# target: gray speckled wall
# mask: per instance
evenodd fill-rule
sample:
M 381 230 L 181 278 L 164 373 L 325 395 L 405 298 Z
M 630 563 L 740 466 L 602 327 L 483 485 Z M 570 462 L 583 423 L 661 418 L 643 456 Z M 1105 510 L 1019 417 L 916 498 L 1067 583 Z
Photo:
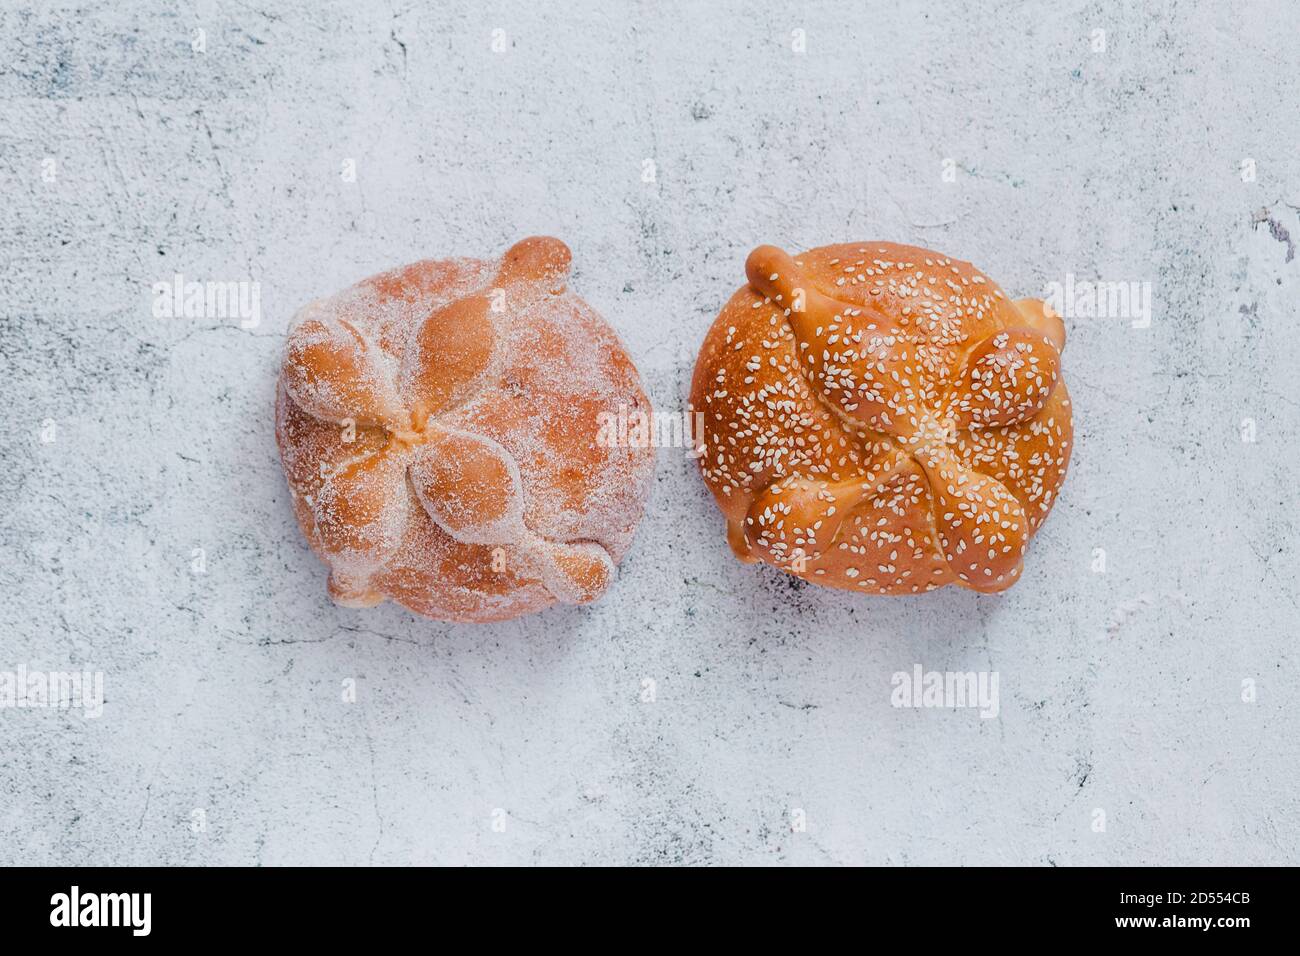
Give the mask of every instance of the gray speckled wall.
M 0 12 L 0 405 L 0 670 L 101 672 L 103 716 L 55 708 L 0 708 L 0 863 L 675 863 L 1100 864 L 1300 862 L 1298 446 L 1300 435 L 1300 6 L 1290 2 L 776 3 L 355 4 L 208 2 L 181 16 L 170 3 Z M 293 519 L 272 436 L 273 385 L 288 320 L 300 304 L 391 265 L 439 254 L 491 255 L 532 232 L 560 235 L 574 250 L 574 287 L 619 330 L 661 409 L 681 408 L 698 344 L 754 247 L 892 238 L 974 261 L 1015 296 L 1064 280 L 1150 283 L 1151 319 L 1071 317 L 1065 358 L 1078 434 L 1070 477 L 1016 588 L 993 598 L 955 590 L 892 600 L 825 591 L 732 559 L 693 461 L 662 450 L 651 505 L 617 585 L 600 604 L 487 627 L 434 624 L 390 605 L 364 612 L 334 608 Z M 185 278 L 259 283 L 261 320 L 153 317 L 151 286 Z M 998 716 L 969 709 L 892 707 L 893 673 L 923 669 L 997 673 Z

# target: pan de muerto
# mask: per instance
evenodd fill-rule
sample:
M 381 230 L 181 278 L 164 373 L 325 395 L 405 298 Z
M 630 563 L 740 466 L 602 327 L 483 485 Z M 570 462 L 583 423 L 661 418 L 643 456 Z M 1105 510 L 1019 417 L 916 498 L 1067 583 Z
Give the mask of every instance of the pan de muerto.
M 1072 445 L 1071 406 L 1060 367 L 1064 323 L 1038 299 L 1012 300 L 974 267 L 923 248 L 876 242 L 822 247 L 793 258 L 773 246 L 758 247 L 746 261 L 748 284 L 731 297 L 706 337 L 693 373 L 692 408 L 704 414 L 703 476 L 727 519 L 729 544 L 741 560 L 766 562 L 814 583 L 874 594 L 908 594 L 955 583 L 979 591 L 1001 591 L 1017 581 L 1028 541 L 1046 519 L 1064 479 Z
M 611 328 L 585 303 L 566 289 L 571 253 L 561 241 L 542 237 L 523 240 L 494 263 L 470 259 L 426 260 L 375 276 L 302 310 L 290 335 L 278 390 L 276 435 L 297 518 L 309 542 L 329 567 L 328 593 L 341 605 L 364 608 L 390 598 L 419 613 L 448 621 L 500 621 L 560 603 L 587 604 L 605 591 L 642 515 L 653 465 L 653 449 L 610 447 L 597 441 L 599 417 L 620 407 L 649 412 L 636 370 Z

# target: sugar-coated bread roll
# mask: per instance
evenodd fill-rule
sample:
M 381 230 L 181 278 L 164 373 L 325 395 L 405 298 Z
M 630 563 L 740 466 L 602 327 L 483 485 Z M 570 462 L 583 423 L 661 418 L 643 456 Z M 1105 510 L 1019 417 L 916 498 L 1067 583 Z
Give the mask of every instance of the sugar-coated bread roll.
M 328 592 L 341 605 L 364 608 L 390 598 L 430 618 L 461 622 L 504 620 L 561 603 L 587 604 L 605 591 L 643 513 L 653 467 L 653 449 L 616 447 L 598 440 L 601 415 L 650 413 L 636 370 L 613 331 L 585 302 L 567 290 L 570 250 L 556 238 L 535 237 L 518 242 L 499 260 L 425 260 L 372 277 L 301 310 L 289 337 L 277 398 L 277 439 L 297 518 L 310 544 L 330 568 Z
M 1039 300 L 1013 300 L 971 265 L 918 247 L 872 241 L 817 248 L 794 258 L 772 246 L 756 248 L 745 263 L 748 283 L 729 300 L 706 337 L 695 368 L 691 403 L 704 422 L 703 476 L 727 519 L 729 545 L 743 561 L 764 561 L 814 583 L 873 594 L 910 594 L 954 583 L 980 591 L 1001 591 L 1017 581 L 1028 541 L 1046 519 L 1064 480 L 1072 446 L 1071 404 L 1061 374 L 1064 323 Z

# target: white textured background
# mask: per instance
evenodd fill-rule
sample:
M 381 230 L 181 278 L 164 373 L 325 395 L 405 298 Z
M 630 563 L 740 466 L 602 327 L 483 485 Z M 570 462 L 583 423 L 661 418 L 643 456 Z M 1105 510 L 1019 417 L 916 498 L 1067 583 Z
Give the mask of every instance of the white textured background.
M 704 3 L 203 3 L 180 15 L 171 3 L 25 8 L 8 0 L 0 17 L 0 438 L 0 667 L 103 670 L 108 702 L 99 721 L 64 711 L 0 710 L 0 863 L 992 863 L 1087 864 L 1300 862 L 1299 556 L 1300 364 L 1300 6 L 1290 1 L 1194 2 Z M 1000 598 L 949 590 L 916 598 L 875 599 L 824 591 L 734 561 L 692 461 L 663 450 L 651 505 L 619 582 L 601 604 L 494 626 L 442 626 L 390 606 L 364 612 L 336 609 L 293 521 L 272 435 L 273 385 L 288 319 L 300 304 L 389 266 L 432 255 L 492 255 L 532 232 L 559 235 L 574 249 L 574 287 L 619 330 L 660 409 L 681 408 L 699 341 L 756 243 L 807 246 L 876 238 L 918 243 L 976 263 L 1015 296 L 1064 278 L 1151 281 L 1156 310 L 1149 330 L 1118 319 L 1071 323 L 1064 368 L 1075 400 L 1077 445 L 1060 504 L 1031 549 L 1023 582 Z M 179 273 L 194 279 L 261 283 L 263 324 L 250 331 L 227 319 L 153 319 L 149 286 Z M 936 670 L 997 670 L 1002 714 L 891 708 L 889 675 L 918 663 Z M 207 551 L 207 574 L 190 573 L 195 547 Z M 806 812 L 807 832 L 790 832 L 791 808 Z M 639 701 L 644 677 L 657 683 L 655 703 Z M 340 700 L 345 679 L 357 680 L 358 702 Z

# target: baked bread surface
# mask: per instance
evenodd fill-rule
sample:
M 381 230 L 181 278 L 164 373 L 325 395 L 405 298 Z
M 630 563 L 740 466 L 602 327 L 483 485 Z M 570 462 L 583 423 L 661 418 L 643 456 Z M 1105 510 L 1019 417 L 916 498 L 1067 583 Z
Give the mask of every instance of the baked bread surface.
M 612 447 L 597 440 L 601 414 L 650 412 L 635 368 L 615 335 L 598 314 L 567 289 L 570 250 L 556 238 L 533 237 L 512 246 L 500 260 L 423 260 L 370 278 L 301 310 L 290 333 L 276 397 L 276 435 L 296 515 L 307 541 L 329 567 L 328 592 L 340 604 L 363 608 L 390 598 L 421 614 L 448 621 L 491 621 L 511 618 L 559 603 L 587 604 L 606 590 L 642 516 L 653 467 L 653 449 Z
M 981 591 L 1003 591 L 1019 578 L 1028 541 L 1048 516 L 1064 480 L 1072 446 L 1071 406 L 1060 365 L 1066 335 L 1062 321 L 1039 299 L 1013 300 L 972 265 L 923 248 L 882 242 L 830 245 L 792 257 L 770 245 L 753 250 L 746 263 L 748 284 L 733 294 L 706 336 L 694 372 L 690 404 L 703 418 L 702 474 L 726 519 L 729 544 L 742 561 L 764 561 L 814 583 L 874 594 L 910 594 L 955 584 Z

